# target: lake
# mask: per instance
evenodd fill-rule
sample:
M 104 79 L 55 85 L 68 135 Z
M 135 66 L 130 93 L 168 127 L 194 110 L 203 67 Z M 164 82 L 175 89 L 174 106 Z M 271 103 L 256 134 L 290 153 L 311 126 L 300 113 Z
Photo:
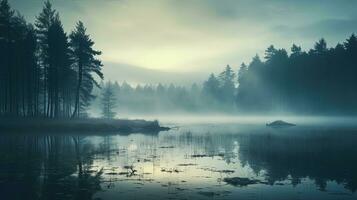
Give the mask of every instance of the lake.
M 269 199 L 275 200 L 284 199 L 357 199 L 357 129 L 354 125 L 341 123 L 333 125 L 325 123 L 302 123 L 295 127 L 283 128 L 267 128 L 264 123 L 255 121 L 219 121 L 173 122 L 169 120 L 163 120 L 164 124 L 175 128 L 166 132 L 144 134 L 136 133 L 127 135 L 102 133 L 55 134 L 37 133 L 26 134 L 2 133 L 0 137 L 0 199 L 97 199 L 109 200 L 120 199 Z

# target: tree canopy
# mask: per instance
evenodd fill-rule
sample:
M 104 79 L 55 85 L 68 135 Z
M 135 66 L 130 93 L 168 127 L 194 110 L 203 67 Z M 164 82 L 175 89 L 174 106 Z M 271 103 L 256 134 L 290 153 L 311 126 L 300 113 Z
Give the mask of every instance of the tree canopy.
M 0 0 L 0 7 L 0 115 L 12 116 L 57 118 L 62 117 L 79 116 L 81 111 L 84 113 L 84 108 L 93 97 L 92 93 L 93 85 L 98 85 L 92 75 L 97 74 L 102 80 L 103 76 L 101 72 L 102 63 L 95 57 L 101 53 L 92 49 L 94 42 L 90 39 L 82 22 L 78 22 L 76 29 L 68 36 L 64 29 L 58 12 L 54 9 L 49 1 L 46 1 L 40 14 L 36 17 L 35 25 L 26 22 L 23 16 L 16 14 L 9 4 L 7 0 Z M 79 108 L 83 108 L 80 112 Z

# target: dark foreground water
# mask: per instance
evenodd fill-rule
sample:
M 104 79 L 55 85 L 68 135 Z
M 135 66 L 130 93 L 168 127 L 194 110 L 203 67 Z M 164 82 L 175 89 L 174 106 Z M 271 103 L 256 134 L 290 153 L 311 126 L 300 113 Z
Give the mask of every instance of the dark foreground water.
M 146 134 L 117 135 L 103 133 L 94 135 L 78 134 L 67 135 L 55 134 L 13 134 L 2 133 L 0 137 L 0 200 L 15 199 L 27 200 L 36 199 L 101 199 L 105 200 L 124 199 L 268 199 L 276 200 L 281 199 L 345 199 L 357 199 L 357 129 L 352 127 L 314 125 L 275 129 L 263 125 L 226 123 L 178 124 L 181 128 L 165 132 Z

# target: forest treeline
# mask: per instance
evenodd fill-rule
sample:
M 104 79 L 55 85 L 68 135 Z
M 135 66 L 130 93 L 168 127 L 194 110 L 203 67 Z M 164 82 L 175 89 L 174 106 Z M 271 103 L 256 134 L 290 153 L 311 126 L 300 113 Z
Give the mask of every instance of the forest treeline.
M 123 83 L 113 82 L 101 82 L 101 89 L 96 88 L 93 92 L 94 95 L 101 97 L 95 99 L 92 103 L 91 110 L 97 115 L 106 117 L 111 116 L 114 114 L 122 115 L 131 114 L 154 113 L 156 112 L 169 114 L 175 112 L 196 112 L 208 105 L 200 97 L 201 88 L 196 84 L 189 88 L 175 85 L 154 84 L 138 85 L 134 86 L 124 81 Z
M 132 85 L 125 81 L 121 83 L 115 82 L 100 82 L 100 89 L 96 88 L 93 91 L 93 95 L 102 97 L 97 99 L 92 103 L 91 110 L 98 115 L 107 116 L 108 110 L 104 113 L 103 112 L 103 106 L 107 108 L 113 103 L 109 103 L 109 96 L 115 99 L 116 105 L 111 110 L 120 115 L 123 114 L 159 113 L 165 113 L 169 114 L 183 112 L 188 112 L 195 113 L 211 111 L 224 112 L 228 112 L 233 113 L 237 111 L 234 100 L 236 87 L 235 73 L 231 67 L 227 66 L 223 72 L 219 74 L 215 81 L 211 81 L 213 75 L 203 84 L 195 83 L 188 87 L 171 84 L 144 84 Z
M 240 112 L 262 113 L 271 112 L 288 112 L 308 114 L 353 114 L 357 113 L 357 37 L 353 34 L 342 43 L 338 43 L 335 47 L 328 48 L 326 41 L 322 39 L 315 43 L 313 48 L 307 51 L 303 51 L 301 47 L 295 44 L 290 48 L 290 53 L 285 49 L 276 48 L 272 45 L 267 48 L 262 61 L 257 54 L 248 65 L 242 63 L 236 75 L 232 71 L 228 65 L 225 71 L 217 77 L 212 74 L 208 80 L 204 83 L 204 87 L 208 87 L 209 94 L 219 101 L 234 101 L 236 106 Z
M 242 110 L 251 112 L 278 111 L 285 111 L 310 114 L 314 113 L 321 114 L 357 114 L 357 38 L 353 33 L 345 42 L 339 43 L 334 47 L 328 48 L 326 41 L 322 39 L 315 43 L 314 47 L 307 51 L 302 51 L 301 47 L 296 45 L 292 45 L 290 54 L 284 49 L 278 49 L 271 45 L 265 52 L 265 61 L 260 60 L 258 56 L 254 57 L 249 65 L 242 64 L 238 74 L 238 85 L 236 97 L 237 106 Z
M 0 115 L 10 116 L 60 118 L 79 117 L 85 114 L 85 109 L 93 98 L 92 89 L 98 84 L 95 77 L 104 78 L 101 71 L 102 63 L 96 57 L 102 53 L 93 49 L 94 43 L 86 31 L 84 24 L 80 21 L 77 23 L 73 31 L 67 34 L 64 29 L 60 19 L 59 14 L 52 6 L 50 2 L 46 1 L 42 10 L 37 16 L 34 24 L 28 23 L 22 15 L 11 8 L 7 0 L 0 0 L 0 7 Z
M 98 57 L 102 52 L 93 49 L 94 43 L 87 32 L 83 23 L 79 21 L 71 33 L 66 33 L 61 22 L 58 12 L 54 9 L 49 1 L 45 2 L 42 10 L 37 16 L 34 24 L 28 23 L 20 13 L 13 10 L 7 0 L 0 0 L 0 116 L 44 117 L 49 118 L 65 118 L 85 116 L 87 109 L 92 102 L 94 108 L 101 108 L 103 116 L 110 118 L 124 112 L 134 112 L 141 113 L 159 111 L 165 112 L 180 111 L 194 112 L 207 111 L 218 111 L 236 113 L 249 113 L 289 112 L 310 114 L 357 113 L 357 39 L 354 34 L 334 47 L 328 47 L 324 38 L 317 42 L 312 49 L 305 51 L 299 46 L 293 45 L 289 51 L 271 46 L 267 48 L 263 60 L 256 55 L 249 64 L 242 63 L 239 69 L 234 69 L 228 65 L 220 74 L 211 74 L 203 84 L 194 84 L 190 87 L 185 87 L 159 84 L 155 85 L 139 85 L 135 87 L 125 82 L 121 84 L 115 83 L 107 83 L 111 91 L 99 91 L 100 85 L 96 81 L 104 78 L 101 70 L 102 64 Z M 95 96 L 103 96 L 95 101 Z
M 278 49 L 273 46 L 267 47 L 263 61 L 257 54 L 248 65 L 243 63 L 237 71 L 228 65 L 220 74 L 211 74 L 203 84 L 194 84 L 190 87 L 160 84 L 156 85 L 141 85 L 133 86 L 125 82 L 121 84 L 108 82 L 102 86 L 110 84 L 117 101 L 117 111 L 127 113 L 134 112 L 138 113 L 186 111 L 191 112 L 211 111 L 237 113 L 286 113 L 290 112 L 304 114 L 357 114 L 357 38 L 353 33 L 345 42 L 337 44 L 335 47 L 329 48 L 324 39 L 316 42 L 313 48 L 304 52 L 300 46 L 292 45 L 290 53 L 284 49 Z M 94 103 L 98 108 L 100 103 Z M 100 96 L 99 91 L 94 92 Z

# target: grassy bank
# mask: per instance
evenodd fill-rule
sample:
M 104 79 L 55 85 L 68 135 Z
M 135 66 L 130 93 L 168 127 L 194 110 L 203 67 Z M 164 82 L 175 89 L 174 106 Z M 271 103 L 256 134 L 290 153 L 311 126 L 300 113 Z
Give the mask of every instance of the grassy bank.
M 0 131 L 2 132 L 6 131 L 7 132 L 35 132 L 39 131 L 54 132 L 119 132 L 123 133 L 144 132 L 156 132 L 168 130 L 169 128 L 160 126 L 158 121 L 135 120 L 119 119 L 90 119 L 92 118 L 84 119 L 27 119 L 29 118 L 14 119 L 2 118 L 0 121 Z

